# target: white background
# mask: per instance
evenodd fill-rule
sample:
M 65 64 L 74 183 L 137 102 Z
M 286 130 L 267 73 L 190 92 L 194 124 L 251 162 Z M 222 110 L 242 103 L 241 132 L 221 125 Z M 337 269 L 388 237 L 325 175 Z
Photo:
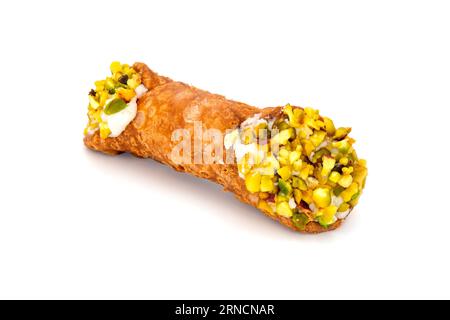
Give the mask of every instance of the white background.
M 1 4 L 0 17 L 1 42 L 0 105 L 0 298 L 259 298 L 263 299 L 338 298 L 450 298 L 449 172 L 450 44 L 450 9 L 448 1 L 314 1 L 302 2 L 198 1 L 86 1 L 10 1 Z M 368 160 L 369 174 L 367 187 L 356 210 L 339 230 L 319 235 L 300 235 L 270 220 L 211 183 L 180 174 L 154 162 L 126 156 L 111 157 L 86 150 L 81 141 L 86 118 L 87 94 L 95 80 L 106 77 L 112 60 L 131 63 L 142 61 L 161 74 L 261 107 L 289 103 L 316 108 L 342 126 L 352 126 L 358 154 Z

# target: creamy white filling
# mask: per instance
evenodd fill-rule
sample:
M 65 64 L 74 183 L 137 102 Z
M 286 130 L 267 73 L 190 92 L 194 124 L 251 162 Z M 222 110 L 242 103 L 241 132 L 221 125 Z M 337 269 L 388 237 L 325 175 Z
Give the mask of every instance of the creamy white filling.
M 225 149 L 229 149 L 234 145 L 236 141 L 239 137 L 239 133 L 238 130 L 233 130 L 233 131 L 226 134 L 224 138 L 224 145 Z
M 99 130 L 99 128 L 97 127 L 93 128 L 89 127 L 87 133 L 88 136 L 90 136 L 94 134 L 95 132 Z
M 310 204 L 309 205 L 310 210 L 314 213 L 317 213 L 318 211 L 318 209 L 313 202 Z
M 137 99 L 141 98 L 148 90 L 143 84 L 140 84 L 139 86 L 135 88 L 135 91 Z
M 338 207 L 338 209 L 343 202 L 344 204 L 344 201 L 342 197 L 340 197 L 332 196 L 332 205 Z M 351 209 L 349 209 L 343 212 L 337 212 L 335 216 L 338 219 L 345 219 L 348 215 L 350 213 Z
M 341 219 L 345 219 L 349 214 L 351 210 L 349 209 L 343 212 L 337 212 L 336 215 L 337 218 L 343 220 Z
M 338 209 L 343 202 L 344 202 L 342 198 L 343 197 L 337 197 L 333 195 L 331 200 L 331 204 L 337 207 Z
M 235 142 L 234 147 L 235 155 L 238 163 L 240 163 L 245 154 L 249 153 L 252 155 L 256 155 L 258 152 L 258 148 L 256 144 L 257 143 L 246 144 L 242 144 L 240 140 L 239 140 Z
M 118 112 L 111 115 L 106 115 L 103 111 L 101 116 L 104 121 L 107 122 L 109 128 L 111 132 L 108 137 L 116 137 L 120 135 L 125 129 L 132 120 L 136 117 L 137 111 L 137 101 L 144 93 L 149 90 L 142 84 L 135 88 L 136 96 L 130 101 L 124 109 Z
M 289 200 L 289 206 L 291 209 L 295 209 L 297 206 L 297 205 L 294 198 L 292 196 Z
M 241 127 L 241 129 L 244 128 L 251 126 L 251 127 L 255 127 L 257 124 L 262 123 L 266 123 L 266 120 L 262 119 L 260 119 L 261 114 L 258 113 L 242 122 Z
M 227 133 L 224 138 L 224 146 L 227 150 L 233 147 L 233 148 L 237 163 L 241 163 L 242 160 L 247 153 L 251 154 L 253 156 L 259 155 L 260 157 L 264 157 L 265 153 L 259 148 L 256 142 L 249 144 L 242 144 L 239 134 L 239 129 L 236 129 L 231 132 Z M 254 127 L 261 123 L 267 123 L 267 121 L 263 119 L 260 119 L 260 114 L 257 114 L 247 119 L 240 125 L 240 130 L 244 129 L 248 127 Z M 240 173 L 239 171 L 240 178 L 246 178 Z

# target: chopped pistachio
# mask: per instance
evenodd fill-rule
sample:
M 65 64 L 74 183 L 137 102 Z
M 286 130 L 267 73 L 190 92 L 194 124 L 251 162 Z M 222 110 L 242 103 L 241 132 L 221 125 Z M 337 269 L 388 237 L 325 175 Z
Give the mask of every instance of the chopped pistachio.
M 261 175 L 257 173 L 251 172 L 246 176 L 245 181 L 245 182 L 247 189 L 248 190 L 253 193 L 259 192 L 260 190 L 261 179 Z
M 360 191 L 358 191 L 358 192 L 354 194 L 351 198 L 351 201 L 357 200 L 358 199 L 360 195 Z
M 113 79 L 111 78 L 107 78 L 105 84 L 105 88 L 109 90 L 111 89 L 115 89 L 115 83 Z
M 316 131 L 311 135 L 310 139 L 312 143 L 315 147 L 319 146 L 323 141 L 326 135 L 326 132 L 322 131 Z
M 306 180 L 306 184 L 309 189 L 313 189 L 317 187 L 319 183 L 318 179 L 317 179 L 313 177 L 308 177 Z
M 337 211 L 343 212 L 353 207 L 358 200 L 367 175 L 364 161 L 359 162 L 352 145 L 355 141 L 347 136 L 351 128 L 342 128 L 336 129 L 331 119 L 324 117 L 320 117 L 317 111 L 310 108 L 302 109 L 286 105 L 281 115 L 270 124 L 270 120 L 257 122 L 240 128 L 241 136 L 241 142 L 248 143 L 256 142 L 259 146 L 257 156 L 248 157 L 244 156 L 238 166 L 240 175 L 245 177 L 245 183 L 248 191 L 257 194 L 260 200 L 258 207 L 265 212 L 276 212 L 278 215 L 291 218 L 294 225 L 298 228 L 304 227 L 309 221 L 315 221 L 326 227 L 335 222 Z M 261 128 L 268 129 L 266 136 L 270 138 L 270 143 L 264 143 L 257 139 Z M 298 212 L 303 207 L 307 212 Z M 122 86 L 115 91 L 121 92 Z M 120 70 L 123 74 L 127 74 L 124 70 Z M 128 78 L 127 84 L 133 77 Z M 340 201 L 335 201 L 338 196 Z M 304 206 L 309 206 L 309 210 Z
M 281 158 L 288 159 L 290 154 L 290 152 L 289 151 L 285 149 L 281 149 L 279 152 L 279 157 Z
M 308 178 L 310 171 L 310 167 L 308 166 L 306 166 L 302 168 L 300 172 L 300 177 L 304 180 L 306 180 Z
M 293 187 L 303 191 L 306 191 L 308 188 L 306 184 L 302 179 L 295 177 L 293 177 L 292 180 L 292 185 Z
M 321 120 L 317 120 L 316 119 L 315 124 L 318 128 L 319 129 L 321 129 L 325 127 L 325 123 Z
M 128 102 L 136 95 L 134 89 L 130 89 L 118 88 L 117 91 L 119 97 Z
M 293 116 L 294 116 L 291 122 L 291 125 L 296 128 L 299 128 L 301 125 L 301 121 L 303 120 L 303 116 L 304 116 L 303 110 L 299 109 L 295 109 L 293 112 Z
M 315 164 L 319 159 L 325 156 L 330 155 L 330 151 L 325 148 L 323 148 L 314 153 L 315 154 L 311 157 L 310 158 L 311 162 Z
M 342 140 L 343 139 L 351 132 L 351 128 L 347 128 L 341 127 L 337 129 L 334 136 L 334 139 L 338 140 Z
M 337 185 L 333 190 L 333 194 L 336 196 L 340 196 L 340 194 L 346 189 L 341 186 Z
M 260 190 L 263 192 L 270 192 L 274 190 L 274 184 L 272 178 L 273 177 L 267 176 L 262 176 L 260 184 Z
M 354 171 L 353 180 L 358 183 L 358 184 L 361 189 L 364 187 L 365 181 L 367 174 L 367 169 L 363 167 L 359 166 L 357 167 L 356 167 Z
M 292 217 L 293 213 L 293 212 L 288 203 L 289 202 L 281 202 L 277 204 L 276 209 L 277 213 L 282 216 L 288 218 Z
M 118 112 L 119 112 L 127 107 L 127 104 L 121 99 L 115 99 L 108 103 L 109 104 L 105 107 L 104 112 L 105 114 L 110 115 L 114 114 Z
M 302 192 L 298 189 L 294 189 L 294 198 L 297 204 L 300 204 L 302 199 Z
M 133 79 L 128 79 L 127 84 L 131 89 L 136 89 L 139 85 L 140 84 L 137 80 Z
M 317 188 L 313 191 L 313 195 L 312 196 L 315 203 L 318 207 L 323 208 L 329 206 L 331 202 L 331 197 L 330 190 L 326 188 Z
M 315 147 L 313 143 L 309 140 L 305 140 L 303 141 L 304 149 L 304 154 L 308 157 L 310 156 L 315 149 Z
M 286 144 L 289 139 L 293 136 L 293 130 L 290 129 L 286 129 L 281 131 L 271 139 L 271 143 L 273 144 L 277 144 L 282 145 Z
M 291 175 L 291 171 L 290 167 L 286 166 L 282 167 L 278 170 L 278 173 L 283 180 L 287 180 L 289 179 Z
M 341 192 L 340 196 L 341 196 L 345 203 L 351 201 L 352 196 L 358 192 L 358 184 L 354 182 L 348 187 L 348 188 Z
M 100 93 L 100 102 L 99 100 L 100 107 L 104 107 L 108 98 L 111 95 L 106 91 L 104 91 Z
M 319 223 L 323 226 L 328 226 L 334 222 L 335 220 L 335 215 L 337 211 L 337 207 L 335 206 L 330 206 L 323 209 L 321 209 L 322 213 L 319 217 L 318 219 Z
M 326 117 L 323 117 L 324 122 L 327 134 L 330 136 L 333 136 L 335 134 L 336 130 L 334 124 L 332 120 Z
M 278 186 L 280 190 L 280 194 L 284 196 L 285 196 L 289 195 L 292 191 L 292 187 L 290 183 L 286 181 L 282 180 L 279 180 L 278 182 Z
M 89 122 L 87 126 L 88 131 L 95 131 L 98 129 L 101 137 L 106 138 L 111 133 L 108 126 L 107 120 L 103 121 L 100 117 L 100 120 L 98 116 L 103 113 L 109 115 L 118 112 L 126 107 L 126 103 L 136 96 L 135 88 L 141 83 L 140 75 L 132 68 L 116 61 L 110 64 L 111 76 L 95 82 L 95 90 L 91 90 L 89 94 L 89 110 L 98 110 L 100 113 L 93 115 L 89 113 Z M 131 80 L 130 85 L 127 83 Z
M 340 180 L 341 176 L 341 174 L 335 171 L 332 171 L 328 178 L 331 182 L 336 183 Z
M 115 73 L 120 71 L 121 70 L 121 66 L 120 62 L 116 61 L 115 61 L 111 63 L 110 68 L 112 74 L 116 74 Z
M 334 168 L 336 161 L 334 158 L 327 156 L 322 157 L 323 165 L 321 173 L 322 176 L 328 176 L 333 168 Z
M 302 200 L 306 202 L 307 204 L 311 204 L 313 201 L 312 194 L 312 190 L 308 189 L 308 190 L 302 192 Z
M 353 167 L 345 167 L 343 168 L 342 169 L 342 173 L 345 175 L 350 175 L 353 171 Z
M 344 175 L 339 179 L 338 184 L 345 188 L 349 187 L 351 184 L 353 180 L 352 176 L 350 175 Z
M 293 117 L 293 113 L 292 106 L 289 104 L 287 104 L 283 109 L 283 113 L 287 115 L 288 115 L 289 120 L 290 122 Z
M 348 153 L 351 147 L 350 143 L 346 140 L 342 140 L 333 143 L 333 147 L 337 148 L 339 152 L 343 153 L 344 154 Z
M 306 226 L 309 221 L 309 218 L 303 213 L 295 213 L 297 214 L 293 214 L 292 219 L 293 224 L 300 230 L 304 230 Z
M 318 118 L 318 111 L 317 111 L 314 109 L 309 107 L 305 107 L 307 108 L 304 108 L 304 112 L 305 112 L 307 116 L 315 120 L 316 119 Z
M 303 163 L 301 159 L 299 159 L 292 163 L 292 166 L 293 170 L 298 172 L 302 169 L 302 165 Z
M 96 109 L 100 106 L 98 102 L 96 101 L 94 96 L 90 95 L 89 94 L 89 99 L 90 107 L 94 109 Z
M 292 164 L 296 161 L 300 159 L 301 155 L 301 152 L 297 151 L 292 151 L 289 156 L 289 160 L 290 164 Z
M 350 205 L 349 204 L 344 202 L 345 203 L 342 203 L 339 207 L 337 211 L 339 212 L 343 212 L 347 211 L 350 207 Z
M 300 138 L 305 139 L 309 138 L 310 136 L 313 132 L 313 130 L 307 126 L 301 126 L 299 130 L 300 136 Z
M 108 123 L 102 122 L 99 125 L 100 132 L 100 136 L 102 139 L 106 139 L 109 135 L 111 132 L 107 124 Z
M 348 157 L 341 157 L 343 158 L 339 159 L 339 163 L 345 166 L 348 165 L 349 160 Z

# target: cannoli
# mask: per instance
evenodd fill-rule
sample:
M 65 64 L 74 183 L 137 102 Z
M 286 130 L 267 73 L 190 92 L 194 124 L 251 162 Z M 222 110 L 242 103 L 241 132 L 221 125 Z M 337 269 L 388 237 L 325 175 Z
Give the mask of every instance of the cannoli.
M 307 233 L 316 233 L 337 229 L 358 202 L 367 176 L 366 162 L 358 158 L 353 146 L 355 140 L 349 137 L 351 129 L 347 127 L 336 128 L 331 119 L 320 115 L 317 110 L 286 105 L 262 109 L 227 99 L 223 96 L 211 93 L 157 74 L 141 62 L 131 66 L 114 61 L 110 66 L 112 75 L 103 80 L 95 82 L 95 88 L 89 92 L 88 121 L 85 131 L 84 143 L 88 148 L 108 154 L 115 154 L 127 152 L 139 157 L 153 159 L 171 167 L 175 170 L 210 180 L 223 186 L 224 190 L 231 192 L 240 200 L 258 209 L 269 217 L 294 230 Z

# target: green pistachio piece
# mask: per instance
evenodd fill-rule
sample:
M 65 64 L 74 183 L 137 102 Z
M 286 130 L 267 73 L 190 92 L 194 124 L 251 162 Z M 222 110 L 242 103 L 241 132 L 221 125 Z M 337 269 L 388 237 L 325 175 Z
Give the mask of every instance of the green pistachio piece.
M 351 128 L 347 127 L 340 127 L 342 128 L 338 128 L 335 132 L 334 138 L 337 140 L 341 140 L 345 138 L 351 131 Z
M 338 196 L 346 189 L 339 185 L 337 186 L 333 189 L 333 192 L 335 196 Z
M 358 199 L 358 197 L 359 197 L 361 192 L 359 191 L 351 197 L 351 201 Z
M 292 217 L 292 221 L 295 226 L 300 230 L 304 230 L 306 226 L 306 225 L 309 221 L 309 218 L 303 213 L 295 213 Z
M 312 163 L 316 163 L 321 157 L 326 156 L 330 154 L 330 151 L 324 148 L 322 148 L 314 154 L 311 160 Z
M 309 190 L 306 184 L 302 179 L 295 177 L 293 177 L 292 180 L 292 184 L 294 188 L 297 188 L 303 191 Z
M 280 123 L 277 126 L 278 130 L 280 131 L 285 130 L 290 128 L 290 125 L 284 121 Z
M 105 107 L 104 112 L 105 114 L 110 115 L 117 113 L 126 108 L 127 106 L 126 102 L 121 99 L 115 99 L 108 103 L 109 104 Z
M 321 208 L 324 208 L 330 205 L 331 201 L 331 197 L 330 190 L 326 188 L 316 188 L 313 192 L 312 198 L 316 205 Z
M 109 78 L 105 81 L 105 85 L 106 89 L 110 90 L 115 88 L 115 84 L 113 80 L 110 78 Z
M 286 196 L 292 191 L 292 187 L 291 186 L 289 183 L 285 181 L 280 179 L 278 182 L 278 186 L 282 195 Z
M 349 150 L 351 146 L 349 142 L 346 140 L 342 140 L 333 143 L 333 147 L 337 148 L 339 151 L 340 152 L 344 154 L 348 153 Z
M 335 134 L 336 130 L 333 122 L 330 118 L 324 117 L 323 116 L 323 120 L 325 125 L 326 131 L 329 136 L 333 136 Z
M 319 224 L 323 226 L 324 227 L 328 227 L 331 223 L 332 225 L 335 215 L 335 214 L 337 211 L 337 207 L 333 206 L 331 206 L 321 210 L 323 211 L 322 215 L 319 216 L 318 219 Z

